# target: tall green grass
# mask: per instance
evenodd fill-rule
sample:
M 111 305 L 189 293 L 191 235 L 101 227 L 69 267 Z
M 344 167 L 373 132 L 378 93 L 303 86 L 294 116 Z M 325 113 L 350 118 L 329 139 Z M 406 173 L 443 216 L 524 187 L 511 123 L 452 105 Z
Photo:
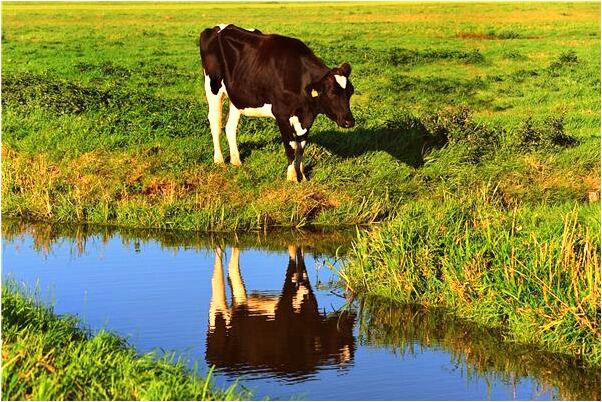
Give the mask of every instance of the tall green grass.
M 278 172 L 267 159 L 274 154 L 278 160 L 277 144 L 268 145 L 272 151 L 263 150 L 258 160 L 250 160 L 244 169 L 224 168 L 192 162 L 177 161 L 162 153 L 162 146 L 138 145 L 128 151 L 91 150 L 73 158 L 67 157 L 55 161 L 44 153 L 26 154 L 5 147 L 2 171 L 3 213 L 8 216 L 59 222 L 84 222 L 136 227 L 215 231 L 262 229 L 277 227 L 328 227 L 364 225 L 391 219 L 397 215 L 399 205 L 422 199 L 440 199 L 441 194 L 470 194 L 467 189 L 494 183 L 507 204 L 547 202 L 584 201 L 590 192 L 598 194 L 596 151 L 590 149 L 568 168 L 550 155 L 567 155 L 580 145 L 583 140 L 567 131 L 563 117 L 551 117 L 538 121 L 529 118 L 510 130 L 474 120 L 470 108 L 448 108 L 420 118 L 406 112 L 399 113 L 384 121 L 382 127 L 345 134 L 328 130 L 314 136 L 315 144 L 308 151 L 308 167 L 313 180 L 296 185 L 271 179 Z M 50 149 L 68 156 L 70 145 L 58 143 Z M 186 157 L 173 150 L 166 150 L 174 158 Z
M 94 335 L 80 328 L 77 319 L 71 316 L 56 316 L 51 309 L 39 305 L 35 298 L 26 295 L 12 282 L 2 284 L 2 396 L 4 400 L 235 400 L 251 398 L 249 392 L 235 383 L 225 391 L 213 386 L 210 370 L 204 378 L 185 367 L 185 363 L 171 355 L 158 356 L 151 353 L 139 356 L 125 340 L 111 333 L 102 331 Z
M 351 289 L 359 293 L 379 295 L 409 303 L 446 307 L 460 316 L 488 326 L 503 329 L 508 340 L 533 344 L 550 351 L 563 352 L 577 357 L 586 365 L 600 366 L 600 206 L 567 204 L 557 206 L 515 207 L 505 212 L 498 206 L 484 201 L 492 194 L 484 193 L 477 197 L 459 200 L 454 197 L 438 203 L 431 202 L 413 203 L 402 206 L 398 217 L 389 223 L 369 232 L 360 232 L 342 274 Z

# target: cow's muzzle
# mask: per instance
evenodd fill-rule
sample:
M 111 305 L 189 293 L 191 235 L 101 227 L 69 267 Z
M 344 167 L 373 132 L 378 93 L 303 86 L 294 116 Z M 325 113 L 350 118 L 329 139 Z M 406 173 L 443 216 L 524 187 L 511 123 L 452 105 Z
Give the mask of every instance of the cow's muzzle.
M 339 124 L 341 127 L 346 128 L 350 128 L 354 126 L 355 125 L 355 121 L 353 117 L 349 118 L 346 118 L 342 120 Z

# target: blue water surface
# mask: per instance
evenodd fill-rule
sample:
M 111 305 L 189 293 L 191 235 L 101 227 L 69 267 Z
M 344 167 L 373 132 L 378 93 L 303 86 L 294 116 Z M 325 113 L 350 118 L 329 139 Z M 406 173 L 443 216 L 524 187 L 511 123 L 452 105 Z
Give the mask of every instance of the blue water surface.
M 155 350 L 174 351 L 185 356 L 191 368 L 196 361 L 205 372 L 208 363 L 206 357 L 212 284 L 216 255 L 215 248 L 165 247 L 157 240 L 125 241 L 118 235 L 103 240 L 98 234 L 85 238 L 85 248 L 73 238 L 61 238 L 49 247 L 36 246 L 31 234 L 25 233 L 2 242 L 2 279 L 12 278 L 30 288 L 37 288 L 44 303 L 53 304 L 56 312 L 73 314 L 94 331 L 104 328 L 123 336 L 140 352 Z M 472 375 L 445 351 L 416 343 L 413 353 L 401 353 L 387 346 L 375 346 L 359 341 L 357 321 L 354 325 L 351 347 L 340 348 L 335 357 L 322 359 L 306 373 L 285 375 L 274 368 L 257 366 L 217 367 L 214 378 L 218 384 L 227 386 L 237 378 L 260 399 L 267 395 L 273 399 L 353 400 L 463 400 L 552 399 L 558 396 L 554 387 L 542 387 L 536 379 L 517 376 L 510 381 L 492 376 Z M 277 299 L 282 292 L 290 259 L 288 250 L 274 251 L 243 247 L 240 251 L 240 270 L 247 292 Z M 333 259 L 314 256 L 309 248 L 304 253 L 308 281 L 316 300 L 321 317 L 336 313 L 348 303 L 340 290 L 325 286 L 338 278 L 328 266 Z M 225 246 L 223 259 L 224 276 L 232 254 L 232 246 Z M 303 353 L 301 348 L 291 344 L 289 354 Z M 225 276 L 226 296 L 231 301 L 232 293 Z

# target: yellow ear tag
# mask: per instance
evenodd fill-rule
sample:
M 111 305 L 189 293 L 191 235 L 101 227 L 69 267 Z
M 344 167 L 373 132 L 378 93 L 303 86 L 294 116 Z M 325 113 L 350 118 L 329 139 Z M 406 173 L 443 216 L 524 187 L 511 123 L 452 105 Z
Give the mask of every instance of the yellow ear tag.
M 315 89 L 312 89 L 311 94 L 312 97 L 318 97 L 319 94 L 318 93 Z

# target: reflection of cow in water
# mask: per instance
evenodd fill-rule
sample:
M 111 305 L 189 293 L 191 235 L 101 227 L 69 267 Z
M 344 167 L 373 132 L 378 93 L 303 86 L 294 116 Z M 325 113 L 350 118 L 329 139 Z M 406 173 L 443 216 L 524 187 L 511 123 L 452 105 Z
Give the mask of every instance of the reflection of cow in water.
M 287 376 L 298 377 L 314 372 L 317 367 L 330 364 L 343 364 L 352 361 L 354 349 L 353 325 L 355 317 L 348 313 L 327 315 L 319 313 L 317 302 L 308 279 L 301 248 L 289 246 L 289 259 L 284 286 L 280 297 L 258 294 L 247 294 L 240 272 L 238 248 L 233 248 L 228 268 L 229 281 L 232 291 L 232 305 L 228 306 L 226 300 L 222 261 L 223 253 L 221 248 L 217 248 L 212 284 L 212 295 L 210 307 L 206 358 L 209 363 L 227 371 L 248 368 L 264 370 Z

